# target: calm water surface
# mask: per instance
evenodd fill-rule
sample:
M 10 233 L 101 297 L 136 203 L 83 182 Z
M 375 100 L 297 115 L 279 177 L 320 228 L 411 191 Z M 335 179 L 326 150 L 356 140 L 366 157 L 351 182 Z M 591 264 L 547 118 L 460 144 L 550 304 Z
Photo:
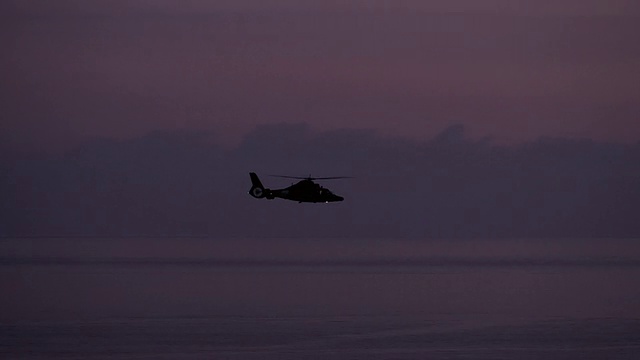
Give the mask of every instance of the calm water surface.
M 514 240 L 408 240 L 183 239 L 77 239 L 0 239 L 0 354 L 2 358 L 28 359 L 212 359 L 516 359 L 640 359 L 640 247 L 637 240 L 580 239 Z

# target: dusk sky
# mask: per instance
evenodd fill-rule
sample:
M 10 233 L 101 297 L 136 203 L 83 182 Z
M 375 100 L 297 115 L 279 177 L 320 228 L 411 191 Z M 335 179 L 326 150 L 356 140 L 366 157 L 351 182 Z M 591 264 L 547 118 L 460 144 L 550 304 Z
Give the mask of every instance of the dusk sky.
M 373 236 L 449 237 L 514 236 L 637 236 L 640 232 L 635 216 L 640 210 L 640 5 L 633 1 L 396 1 L 392 2 L 368 1 L 2 1 L 0 43 L 2 122 L 2 235 Z M 357 179 L 324 184 L 348 200 L 334 208 L 292 207 L 290 202 L 261 203 L 247 196 L 249 171 L 300 176 L 353 176 Z M 282 179 L 262 178 L 273 189 L 290 185 Z M 260 227 L 240 227 L 247 217 L 260 218 Z
M 137 0 L 117 1 L 19 1 L 9 0 L 0 2 L 0 87 L 2 114 L 0 129 L 3 147 L 34 150 L 67 149 L 94 137 L 134 138 L 156 130 L 194 129 L 214 131 L 219 142 L 232 147 L 259 124 L 306 123 L 320 131 L 342 128 L 375 129 L 382 134 L 428 140 L 451 124 L 463 124 L 470 138 L 489 137 L 498 143 L 516 143 L 544 136 L 580 138 L 630 143 L 640 140 L 640 41 L 640 5 L 635 1 L 566 0 L 562 1 L 326 1 L 200 1 Z

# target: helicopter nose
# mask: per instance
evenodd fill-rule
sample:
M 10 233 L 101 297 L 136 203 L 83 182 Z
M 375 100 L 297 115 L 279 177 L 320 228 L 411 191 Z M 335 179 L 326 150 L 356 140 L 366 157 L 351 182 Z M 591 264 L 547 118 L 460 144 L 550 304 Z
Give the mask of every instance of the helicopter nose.
M 335 198 L 334 202 L 335 201 L 343 201 L 344 199 L 343 197 L 339 196 L 336 195 Z

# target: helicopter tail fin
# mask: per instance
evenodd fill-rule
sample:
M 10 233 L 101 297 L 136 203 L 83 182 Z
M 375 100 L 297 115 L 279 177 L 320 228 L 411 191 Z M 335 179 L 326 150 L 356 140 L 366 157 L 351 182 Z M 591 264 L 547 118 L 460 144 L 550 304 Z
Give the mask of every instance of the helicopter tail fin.
M 250 172 L 250 176 L 253 188 L 254 187 L 263 188 L 264 190 L 264 187 L 260 180 L 259 179 L 256 173 L 252 172 Z
M 271 192 L 269 189 L 265 189 L 263 185 L 256 174 L 252 172 L 250 172 L 250 176 L 252 184 L 252 186 L 249 191 L 250 195 L 256 198 L 262 198 L 266 197 L 270 199 L 272 199 Z

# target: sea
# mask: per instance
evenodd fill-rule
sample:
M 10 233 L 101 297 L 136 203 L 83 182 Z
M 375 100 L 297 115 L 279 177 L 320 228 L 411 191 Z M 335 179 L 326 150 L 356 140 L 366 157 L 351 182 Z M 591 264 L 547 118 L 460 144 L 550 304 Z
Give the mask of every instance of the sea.
M 0 358 L 5 359 L 624 359 L 640 359 L 640 239 L 322 239 L 268 238 L 261 239 L 172 237 L 168 238 L 141 238 L 50 237 L 0 239 Z

